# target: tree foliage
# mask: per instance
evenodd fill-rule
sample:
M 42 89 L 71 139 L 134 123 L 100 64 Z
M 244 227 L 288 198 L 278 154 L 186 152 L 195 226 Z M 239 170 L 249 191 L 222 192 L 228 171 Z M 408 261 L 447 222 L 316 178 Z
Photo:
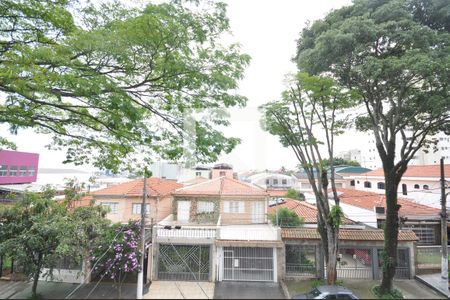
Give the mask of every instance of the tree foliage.
M 334 166 L 360 166 L 360 163 L 356 161 L 343 159 L 338 157 L 339 158 L 334 158 Z M 329 167 L 330 165 L 330 163 L 328 159 L 324 159 L 323 162 L 323 163 L 325 167 Z
M 81 263 L 89 248 L 96 244 L 109 226 L 109 221 L 105 219 L 106 213 L 100 206 L 94 207 L 80 207 L 69 211 L 64 203 L 59 203 L 53 200 L 54 192 L 50 190 L 46 190 L 41 193 L 25 193 L 22 199 L 10 207 L 4 207 L 0 209 L 0 256 L 7 255 L 23 268 L 23 272 L 33 280 L 32 295 L 36 298 L 38 280 L 40 276 L 47 276 L 52 278 L 54 269 L 58 267 L 58 263 L 62 258 L 67 258 L 76 263 Z M 48 269 L 47 273 L 42 273 L 44 268 Z
M 445 28 L 448 3 L 437 0 L 428 1 L 384 0 L 356 0 L 352 5 L 331 12 L 324 19 L 316 21 L 302 31 L 298 44 L 296 57 L 299 69 L 314 74 L 327 74 L 336 79 L 339 83 L 360 96 L 360 104 L 367 113 L 357 118 L 355 124 L 358 129 L 372 132 L 375 138 L 377 150 L 382 161 L 385 177 L 387 205 L 385 236 L 385 249 L 394 264 L 383 271 L 381 290 L 386 293 L 392 291 L 392 280 L 395 273 L 395 265 L 397 252 L 398 220 L 397 188 L 409 162 L 420 148 L 433 146 L 432 141 L 429 137 L 438 131 L 448 129 L 450 117 L 449 85 L 450 81 L 450 34 Z
M 292 199 L 301 200 L 305 200 L 305 198 L 304 194 L 292 188 L 289 188 L 284 197 Z
M 0 5 L 2 16 L 0 23 L 0 90 L 6 98 L 0 105 L 0 122 L 7 124 L 14 133 L 23 128 L 34 128 L 37 132 L 51 134 L 53 138 L 52 147 L 67 149 L 66 161 L 78 164 L 87 163 L 113 170 L 123 163 L 136 164 L 140 157 L 150 159 L 156 155 L 173 160 L 189 155 L 201 161 L 215 160 L 222 151 L 230 152 L 239 140 L 226 137 L 216 129 L 216 125 L 228 125 L 227 116 L 222 110 L 228 107 L 245 105 L 246 98 L 236 93 L 237 83 L 249 61 L 249 56 L 240 53 L 238 45 L 222 45 L 218 39 L 230 29 L 225 6 L 221 3 L 202 3 L 174 1 L 157 5 L 149 4 L 144 9 L 127 9 L 116 3 L 111 3 L 77 9 L 77 1 L 43 1 L 5 0 Z M 206 109 L 213 109 L 205 113 L 201 112 Z
M 304 220 L 298 216 L 295 212 L 285 207 L 284 207 L 277 209 L 276 213 L 270 215 L 269 217 L 272 223 L 277 225 L 281 227 L 299 227 L 303 225 L 304 224 Z
M 338 243 L 339 222 L 335 222 L 334 217 L 330 217 L 330 207 L 328 199 L 328 189 L 330 180 L 336 206 L 339 206 L 339 199 L 336 189 L 334 177 L 334 140 L 336 136 L 342 133 L 348 122 L 343 110 L 354 105 L 358 96 L 340 86 L 331 78 L 323 76 L 312 76 L 306 73 L 299 73 L 291 81 L 287 90 L 283 92 L 280 100 L 265 104 L 261 108 L 263 114 L 262 123 L 263 128 L 273 135 L 277 136 L 283 145 L 292 149 L 306 174 L 315 196 L 318 210 L 317 216 L 319 233 L 320 233 L 327 266 L 327 279 L 329 284 L 334 284 L 337 276 L 336 270 Z M 325 158 L 329 161 L 330 171 L 330 178 L 324 163 Z

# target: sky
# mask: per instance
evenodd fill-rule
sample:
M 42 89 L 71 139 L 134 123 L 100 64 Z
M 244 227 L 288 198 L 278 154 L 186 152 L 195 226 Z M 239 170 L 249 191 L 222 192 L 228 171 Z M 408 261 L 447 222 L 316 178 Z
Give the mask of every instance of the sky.
M 322 18 L 331 10 L 350 4 L 351 0 L 317 0 L 313 1 L 301 0 L 224 0 L 228 5 L 228 15 L 234 42 L 240 43 L 242 52 L 249 54 L 252 58 L 250 64 L 245 73 L 244 79 L 240 82 L 239 93 L 248 98 L 247 106 L 242 109 L 230 108 L 230 117 L 231 125 L 223 130 L 227 136 L 239 137 L 242 142 L 230 154 L 221 156 L 219 162 L 231 163 L 237 171 L 256 169 L 276 169 L 281 167 L 294 168 L 297 162 L 292 150 L 283 147 L 276 138 L 262 130 L 260 124 L 260 114 L 257 109 L 261 104 L 277 99 L 284 88 L 283 80 L 286 74 L 297 71 L 295 65 L 291 60 L 295 53 L 297 40 L 301 31 L 305 26 L 306 22 Z M 40 168 L 66 168 L 89 169 L 89 166 L 76 167 L 72 165 L 62 165 L 65 152 L 50 151 L 45 146 L 50 140 L 48 136 L 39 135 L 30 130 L 20 130 L 17 136 L 12 136 L 7 133 L 6 127 L 0 127 L 0 136 L 5 136 L 16 142 L 19 151 L 34 152 L 40 153 Z M 336 152 L 352 148 L 346 143 L 338 143 Z

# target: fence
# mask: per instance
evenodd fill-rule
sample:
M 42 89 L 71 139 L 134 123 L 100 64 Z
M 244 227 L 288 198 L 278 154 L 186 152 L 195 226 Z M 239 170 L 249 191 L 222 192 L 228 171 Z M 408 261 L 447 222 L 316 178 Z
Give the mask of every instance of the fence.
M 216 229 L 196 228 L 189 228 L 173 229 L 157 228 L 156 231 L 157 237 L 168 237 L 172 238 L 176 237 L 189 238 L 209 238 L 214 239 L 216 235 Z
M 439 244 L 434 246 L 417 246 L 416 260 L 417 264 L 417 272 L 420 274 L 427 273 L 440 272 L 441 267 L 442 253 L 442 248 Z M 448 247 L 450 253 L 450 246 L 449 248 Z

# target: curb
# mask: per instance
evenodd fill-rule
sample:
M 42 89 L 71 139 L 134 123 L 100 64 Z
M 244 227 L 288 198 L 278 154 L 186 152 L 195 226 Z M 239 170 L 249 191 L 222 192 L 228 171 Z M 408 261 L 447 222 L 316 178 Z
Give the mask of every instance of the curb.
M 432 289 L 436 292 L 443 296 L 447 297 L 448 298 L 449 298 L 447 294 L 446 294 L 442 291 L 429 283 L 423 279 L 417 276 L 415 276 L 414 279 L 424 284 Z
M 287 299 L 291 299 L 291 297 L 287 287 L 283 279 L 282 281 L 281 279 L 280 283 L 281 287 L 286 298 Z

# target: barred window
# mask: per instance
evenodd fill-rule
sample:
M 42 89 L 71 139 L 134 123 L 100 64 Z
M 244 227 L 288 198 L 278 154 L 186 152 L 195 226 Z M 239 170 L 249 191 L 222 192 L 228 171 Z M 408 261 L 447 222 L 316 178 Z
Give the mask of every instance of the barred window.
M 118 212 L 118 202 L 103 202 L 100 204 L 104 207 L 109 209 L 109 213 L 113 214 L 117 214 Z
M 28 176 L 35 176 L 36 172 L 36 168 L 33 166 L 29 166 L 28 169 Z
M 212 202 L 203 201 L 199 201 L 197 204 L 197 212 L 200 213 L 207 213 L 214 212 L 214 203 Z
M 135 214 L 141 215 L 141 211 L 142 203 L 133 203 L 132 209 L 132 213 Z M 148 215 L 150 212 L 150 205 L 148 204 L 146 204 L 146 214 Z

